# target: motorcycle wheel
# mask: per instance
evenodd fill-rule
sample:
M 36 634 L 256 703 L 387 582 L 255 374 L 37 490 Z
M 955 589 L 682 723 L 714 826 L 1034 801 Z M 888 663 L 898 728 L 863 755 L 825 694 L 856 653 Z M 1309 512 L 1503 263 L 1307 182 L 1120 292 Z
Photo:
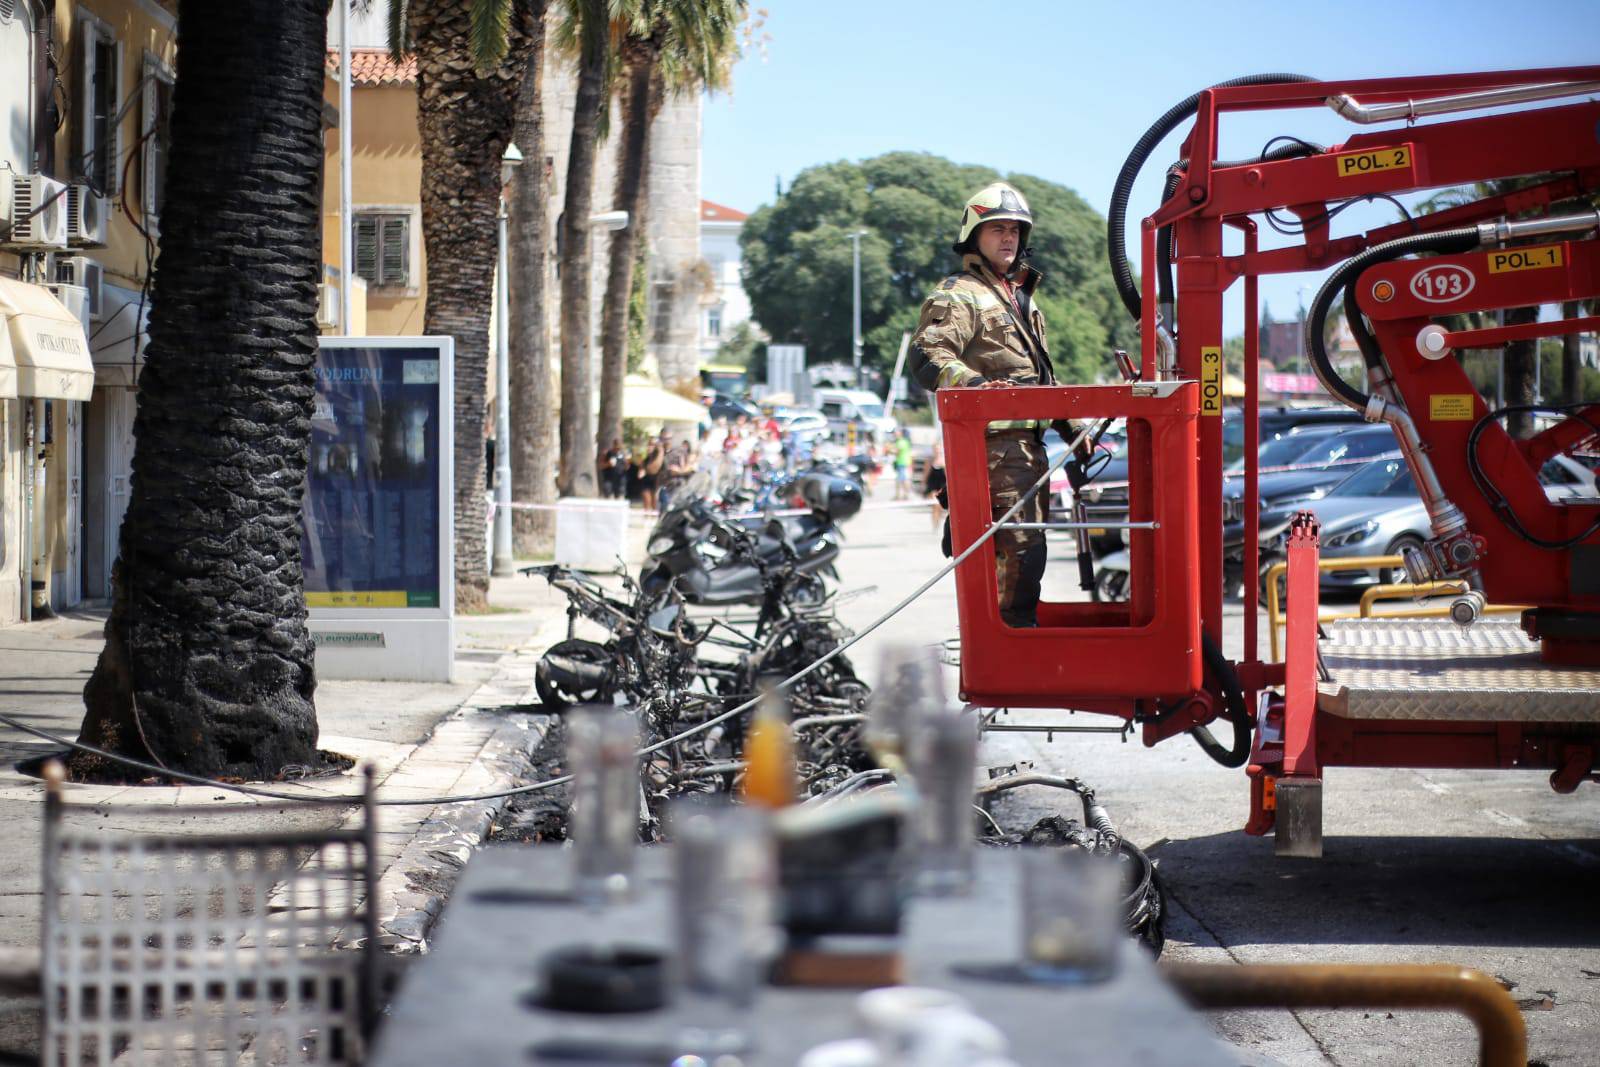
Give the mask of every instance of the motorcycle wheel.
M 1097 571 L 1094 591 L 1093 592 L 1094 600 L 1098 602 L 1113 602 L 1126 600 L 1129 575 L 1125 571 L 1101 569 Z
M 605 683 L 589 687 L 570 689 L 554 677 L 550 667 L 551 659 L 566 659 L 580 666 L 611 667 L 613 654 L 602 645 L 581 639 L 569 639 L 558 643 L 546 651 L 536 669 L 535 689 L 547 712 L 559 712 L 574 704 L 597 702 L 609 699 L 611 692 L 611 671 L 607 670 Z
M 821 578 L 814 574 L 801 576 L 792 589 L 790 596 L 792 604 L 798 609 L 811 609 L 819 607 L 828 599 L 828 591 L 825 584 Z

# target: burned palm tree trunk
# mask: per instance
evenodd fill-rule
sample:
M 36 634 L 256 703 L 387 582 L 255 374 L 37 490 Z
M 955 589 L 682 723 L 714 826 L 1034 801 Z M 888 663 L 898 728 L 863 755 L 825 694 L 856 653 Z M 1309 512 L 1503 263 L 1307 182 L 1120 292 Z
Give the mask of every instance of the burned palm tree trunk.
M 509 24 L 505 53 L 493 69 L 479 70 L 480 55 L 473 51 L 471 6 L 447 0 L 411 0 L 408 10 L 414 50 L 418 63 L 418 121 L 422 152 L 421 205 L 427 268 L 426 333 L 454 338 L 454 491 L 456 607 L 464 611 L 482 610 L 487 604 L 485 437 L 489 331 L 503 153 L 513 131 L 518 96 L 527 59 L 525 41 L 531 21 L 527 4 L 518 3 Z
M 543 81 L 545 46 L 543 0 L 539 1 L 531 28 L 527 68 L 518 100 L 514 139 L 525 159 L 518 171 L 510 221 L 510 360 L 513 492 L 514 500 L 547 505 L 554 502 L 557 404 L 552 394 L 547 296 L 548 254 L 550 244 L 549 179 L 545 169 L 546 145 L 543 112 Z M 542 510 L 518 510 L 514 515 L 515 553 L 522 558 L 549 553 L 553 535 L 553 513 Z
M 627 363 L 629 305 L 634 286 L 634 276 L 647 224 L 647 177 L 649 162 L 649 131 L 662 103 L 663 87 L 656 61 L 659 47 L 649 38 L 628 37 L 622 48 L 623 76 L 618 90 L 622 131 L 615 186 L 614 207 L 628 213 L 628 226 L 613 235 L 609 250 L 607 285 L 603 302 L 601 336 L 602 362 L 600 413 L 595 449 L 603 450 L 611 439 L 623 437 L 623 400 Z
M 161 255 L 153 283 L 149 342 L 139 383 L 130 502 L 122 524 L 107 642 L 86 688 L 82 741 L 189 772 L 263 777 L 316 756 L 313 648 L 307 628 L 301 559 L 301 512 L 312 406 L 320 252 L 321 127 L 326 5 L 322 0 L 251 0 L 228 4 L 183 0 L 164 208 L 160 218 Z M 94 777 L 121 773 L 99 758 L 75 755 L 74 771 Z
M 602 0 L 581 0 L 582 37 L 561 231 L 562 240 L 560 333 L 561 352 L 560 489 L 566 495 L 591 497 L 596 495 L 597 463 L 592 402 L 591 274 L 590 217 L 593 211 L 593 183 L 602 109 L 607 106 L 606 73 L 609 51 L 606 5 Z

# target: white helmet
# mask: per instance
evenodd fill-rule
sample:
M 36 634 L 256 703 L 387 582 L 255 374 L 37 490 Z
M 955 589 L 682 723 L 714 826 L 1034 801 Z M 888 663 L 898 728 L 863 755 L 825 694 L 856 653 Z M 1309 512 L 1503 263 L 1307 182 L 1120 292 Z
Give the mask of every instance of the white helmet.
M 1026 201 L 1018 190 L 1006 182 L 994 182 L 977 192 L 964 205 L 958 239 L 953 249 L 958 253 L 964 253 L 972 250 L 971 238 L 978 225 L 984 222 L 1002 220 L 1014 220 L 1020 223 L 1019 248 L 1027 248 L 1033 217 Z

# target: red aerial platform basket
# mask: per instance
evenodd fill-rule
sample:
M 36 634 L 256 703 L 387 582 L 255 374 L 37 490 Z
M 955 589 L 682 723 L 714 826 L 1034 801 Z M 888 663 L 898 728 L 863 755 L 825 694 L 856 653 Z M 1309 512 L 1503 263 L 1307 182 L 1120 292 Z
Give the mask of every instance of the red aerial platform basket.
M 1110 603 L 1040 601 L 1037 628 L 1012 628 L 1000 620 L 993 540 L 986 542 L 955 570 L 961 642 L 961 698 L 987 707 L 1065 707 L 1133 716 L 1137 700 L 1187 697 L 1200 691 L 1203 676 L 1200 613 L 1197 453 L 1200 392 L 1193 380 L 1109 385 L 938 390 L 936 397 L 945 440 L 953 547 L 957 556 L 985 534 L 999 516 L 991 506 L 986 438 L 991 421 L 1126 418 L 1129 446 L 1128 541 L 1131 559 L 1128 600 Z

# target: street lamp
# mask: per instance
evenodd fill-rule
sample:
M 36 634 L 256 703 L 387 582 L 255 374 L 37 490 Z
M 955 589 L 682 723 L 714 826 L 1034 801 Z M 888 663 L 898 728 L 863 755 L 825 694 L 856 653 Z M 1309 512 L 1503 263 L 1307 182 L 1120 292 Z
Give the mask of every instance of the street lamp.
M 614 232 L 626 229 L 629 223 L 629 214 L 625 209 L 591 214 L 588 221 L 590 249 L 591 272 L 598 266 L 594 251 L 594 238 L 598 232 Z M 590 327 L 591 351 L 593 351 L 599 331 L 599 321 L 601 313 L 601 302 L 591 299 L 591 320 Z
M 860 290 L 860 238 L 866 235 L 868 231 L 858 229 L 850 234 L 853 245 L 853 313 L 852 336 L 852 355 L 856 388 L 862 387 L 861 357 L 862 341 L 861 333 Z
M 1296 375 L 1303 375 L 1305 350 L 1304 332 L 1306 313 L 1304 299 L 1304 294 L 1313 291 L 1313 287 L 1308 285 L 1298 286 L 1296 291 L 1299 310 L 1299 337 L 1297 344 Z
M 514 573 L 511 512 L 511 459 L 509 385 L 509 294 L 507 225 L 508 213 L 505 191 L 523 160 L 522 154 L 514 143 L 508 143 L 502 157 L 501 176 L 502 180 L 497 219 L 496 321 L 496 356 L 495 503 L 491 573 L 496 576 L 508 576 Z

